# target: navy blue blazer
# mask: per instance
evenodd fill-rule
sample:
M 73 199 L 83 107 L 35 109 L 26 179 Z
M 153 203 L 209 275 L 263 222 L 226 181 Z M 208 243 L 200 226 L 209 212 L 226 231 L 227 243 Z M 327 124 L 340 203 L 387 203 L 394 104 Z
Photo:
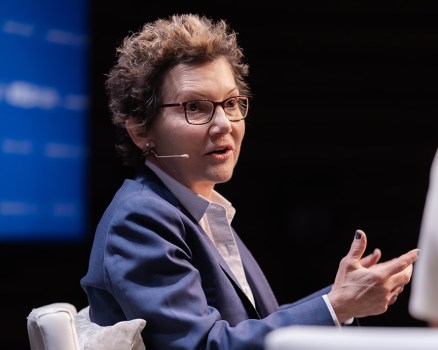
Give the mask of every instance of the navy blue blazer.
M 90 307 L 90 317 L 92 321 L 103 326 L 111 325 L 124 320 L 144 318 L 147 322 L 142 334 L 147 350 L 196 349 L 263 349 L 264 339 L 267 333 L 282 326 L 297 325 L 334 325 L 333 319 L 321 295 L 331 290 L 329 286 L 295 303 L 279 306 L 273 292 L 260 267 L 239 236 L 235 233 L 246 276 L 255 298 L 255 308 L 241 289 L 234 275 L 215 247 L 199 225 L 153 172 L 144 165 L 140 174 L 133 180 L 125 180 L 105 212 L 97 228 L 90 257 L 88 272 L 80 281 L 87 295 Z

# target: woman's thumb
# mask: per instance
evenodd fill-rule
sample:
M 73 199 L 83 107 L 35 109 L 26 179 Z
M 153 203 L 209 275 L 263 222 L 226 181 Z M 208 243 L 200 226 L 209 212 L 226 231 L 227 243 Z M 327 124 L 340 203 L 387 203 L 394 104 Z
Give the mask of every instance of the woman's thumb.
M 360 260 L 362 257 L 366 249 L 367 244 L 367 240 L 366 235 L 363 231 L 359 229 L 355 231 L 354 239 L 351 245 L 350 251 L 349 251 L 348 255 L 358 260 Z

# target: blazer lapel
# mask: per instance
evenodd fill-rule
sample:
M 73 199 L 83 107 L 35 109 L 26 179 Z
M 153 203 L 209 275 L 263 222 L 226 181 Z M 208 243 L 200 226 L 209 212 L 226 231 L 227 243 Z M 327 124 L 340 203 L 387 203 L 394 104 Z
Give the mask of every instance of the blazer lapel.
M 261 317 L 265 317 L 279 309 L 279 305 L 270 285 L 260 267 L 251 253 L 247 248 L 238 235 L 234 232 L 235 237 L 241 256 L 247 280 L 251 287 L 258 311 Z
M 202 229 L 200 225 L 196 223 L 200 233 L 203 237 L 203 238 L 211 253 L 213 255 L 223 271 L 232 283 L 243 303 L 244 304 L 250 318 L 261 318 L 257 310 L 242 289 L 237 279 L 233 273 L 229 266 L 223 258 L 213 243 Z M 240 251 L 240 247 L 238 243 L 238 247 Z

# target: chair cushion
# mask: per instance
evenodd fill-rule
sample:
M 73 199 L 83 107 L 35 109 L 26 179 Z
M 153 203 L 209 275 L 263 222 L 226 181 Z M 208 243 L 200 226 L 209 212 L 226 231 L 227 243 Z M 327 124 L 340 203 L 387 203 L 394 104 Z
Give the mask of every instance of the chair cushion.
M 146 325 L 146 321 L 142 319 L 135 319 L 127 321 L 122 321 L 110 326 L 100 326 L 90 321 L 89 316 L 89 305 L 78 312 L 75 319 L 76 329 L 81 350 L 145 350 L 145 346 L 141 336 L 141 332 Z

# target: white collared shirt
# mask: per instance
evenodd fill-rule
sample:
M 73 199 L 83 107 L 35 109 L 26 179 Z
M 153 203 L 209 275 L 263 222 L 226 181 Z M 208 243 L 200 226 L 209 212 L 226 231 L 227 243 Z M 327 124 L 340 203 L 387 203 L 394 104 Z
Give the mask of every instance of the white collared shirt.
M 231 227 L 231 222 L 236 212 L 232 204 L 217 192 L 213 190 L 211 200 L 209 200 L 194 192 L 171 177 L 154 164 L 146 160 L 145 164 L 158 176 L 179 201 L 195 219 L 215 246 L 232 271 L 239 283 L 241 288 L 255 307 L 255 301 L 250 287 L 247 281 L 238 247 Z

